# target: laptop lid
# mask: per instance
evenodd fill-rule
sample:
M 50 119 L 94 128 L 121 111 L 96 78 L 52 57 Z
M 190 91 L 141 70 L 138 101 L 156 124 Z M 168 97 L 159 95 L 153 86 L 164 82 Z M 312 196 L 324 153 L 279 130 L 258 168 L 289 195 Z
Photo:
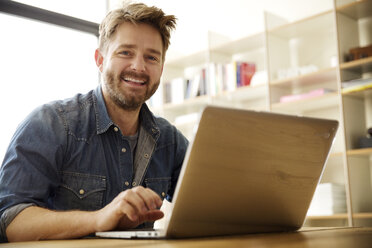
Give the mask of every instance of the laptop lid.
M 208 106 L 203 111 L 196 134 L 188 149 L 173 200 L 174 204 L 169 220 L 166 225 L 166 237 L 177 238 L 208 236 L 296 230 L 302 226 L 315 189 L 319 181 L 338 127 L 338 121 L 277 114 Z

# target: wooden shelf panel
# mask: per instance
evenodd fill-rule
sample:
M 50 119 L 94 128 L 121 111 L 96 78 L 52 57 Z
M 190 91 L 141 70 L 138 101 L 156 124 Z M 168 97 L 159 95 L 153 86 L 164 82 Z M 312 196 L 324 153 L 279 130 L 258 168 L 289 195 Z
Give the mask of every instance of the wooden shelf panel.
M 312 220 L 328 220 L 343 219 L 347 219 L 348 217 L 349 216 L 345 213 L 340 213 L 342 214 L 338 214 L 323 216 L 307 216 L 307 219 Z M 351 216 L 355 219 L 372 219 L 372 213 L 355 213 Z
M 372 154 L 372 148 L 361 148 L 363 149 L 358 149 L 348 150 L 347 153 L 348 156 L 371 156 Z
M 336 11 L 343 14 L 348 16 L 356 20 L 359 19 L 370 17 L 372 16 L 372 0 L 362 0 L 354 2 L 338 7 L 337 7 Z
M 343 70 L 348 70 L 358 72 L 356 73 L 372 72 L 372 57 L 369 57 L 365 58 L 348 62 L 347 62 L 340 64 L 340 69 Z
M 343 219 L 347 219 L 348 217 L 346 213 L 342 214 L 338 214 L 322 216 L 307 216 L 307 219 L 312 220 L 326 220 Z
M 311 72 L 313 73 L 306 74 L 291 78 L 278 80 L 270 82 L 271 87 L 290 88 L 294 87 L 295 86 L 304 86 L 316 83 L 319 84 L 323 82 L 327 82 L 334 81 L 336 82 L 337 78 L 337 72 L 335 67 L 331 67 L 331 68 L 322 69 L 316 72 Z

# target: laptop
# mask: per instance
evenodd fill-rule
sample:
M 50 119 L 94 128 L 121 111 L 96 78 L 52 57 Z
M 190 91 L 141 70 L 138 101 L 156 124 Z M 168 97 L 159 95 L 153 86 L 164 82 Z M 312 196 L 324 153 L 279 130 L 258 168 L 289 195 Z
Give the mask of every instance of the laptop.
M 95 236 L 113 238 L 184 238 L 257 233 L 296 231 L 302 226 L 316 187 L 319 182 L 338 127 L 338 121 L 252 111 L 208 106 L 202 111 L 196 133 L 188 148 L 173 199 L 172 209 L 164 225 L 164 229 L 152 231 L 119 231 L 97 232 Z

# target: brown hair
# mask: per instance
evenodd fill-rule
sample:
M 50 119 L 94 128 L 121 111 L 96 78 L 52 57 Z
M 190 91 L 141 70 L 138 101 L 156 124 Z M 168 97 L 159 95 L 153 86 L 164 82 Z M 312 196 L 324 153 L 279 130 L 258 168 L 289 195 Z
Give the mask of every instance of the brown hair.
M 100 25 L 99 30 L 99 47 L 101 51 L 105 51 L 107 43 L 114 33 L 119 25 L 125 22 L 130 22 L 134 24 L 141 23 L 149 24 L 153 27 L 158 30 L 161 36 L 163 44 L 163 60 L 170 43 L 170 32 L 175 29 L 176 23 L 176 17 L 173 15 L 167 15 L 160 9 L 154 6 L 150 7 L 142 3 L 123 3 L 122 7 L 111 11 L 108 13 Z

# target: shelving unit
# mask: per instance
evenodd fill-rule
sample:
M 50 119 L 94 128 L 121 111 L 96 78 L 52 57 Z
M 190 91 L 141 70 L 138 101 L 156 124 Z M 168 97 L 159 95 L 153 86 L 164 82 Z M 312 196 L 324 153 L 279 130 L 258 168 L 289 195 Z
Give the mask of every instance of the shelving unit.
M 349 92 L 343 88 L 362 79 L 365 84 L 372 83 L 372 57 L 362 58 L 349 62 L 346 56 L 351 48 L 367 46 L 372 44 L 372 0 L 335 0 L 333 9 L 290 23 L 283 18 L 264 12 L 266 25 L 264 32 L 232 41 L 221 42 L 220 37 L 215 39 L 211 34 L 208 49 L 177 60 L 168 61 L 163 74 L 161 90 L 164 98 L 164 85 L 177 78 L 191 79 L 204 69 L 206 85 L 216 87 L 205 96 L 198 96 L 187 99 L 179 103 L 168 103 L 152 107 L 154 112 L 165 117 L 173 123 L 188 137 L 192 137 L 198 114 L 207 104 L 314 117 L 339 120 L 340 126 L 320 183 L 324 185 L 337 186 L 340 191 L 335 202 L 341 201 L 345 208 L 334 208 L 332 214 L 308 216 L 305 223 L 306 226 L 354 226 L 361 225 L 372 226 L 372 148 L 360 148 L 359 139 L 366 135 L 367 128 L 372 127 L 372 88 L 354 90 Z M 217 87 L 222 80 L 216 68 L 230 68 L 237 61 L 243 61 L 255 64 L 257 77 L 251 81 L 252 85 L 236 88 L 223 89 Z

